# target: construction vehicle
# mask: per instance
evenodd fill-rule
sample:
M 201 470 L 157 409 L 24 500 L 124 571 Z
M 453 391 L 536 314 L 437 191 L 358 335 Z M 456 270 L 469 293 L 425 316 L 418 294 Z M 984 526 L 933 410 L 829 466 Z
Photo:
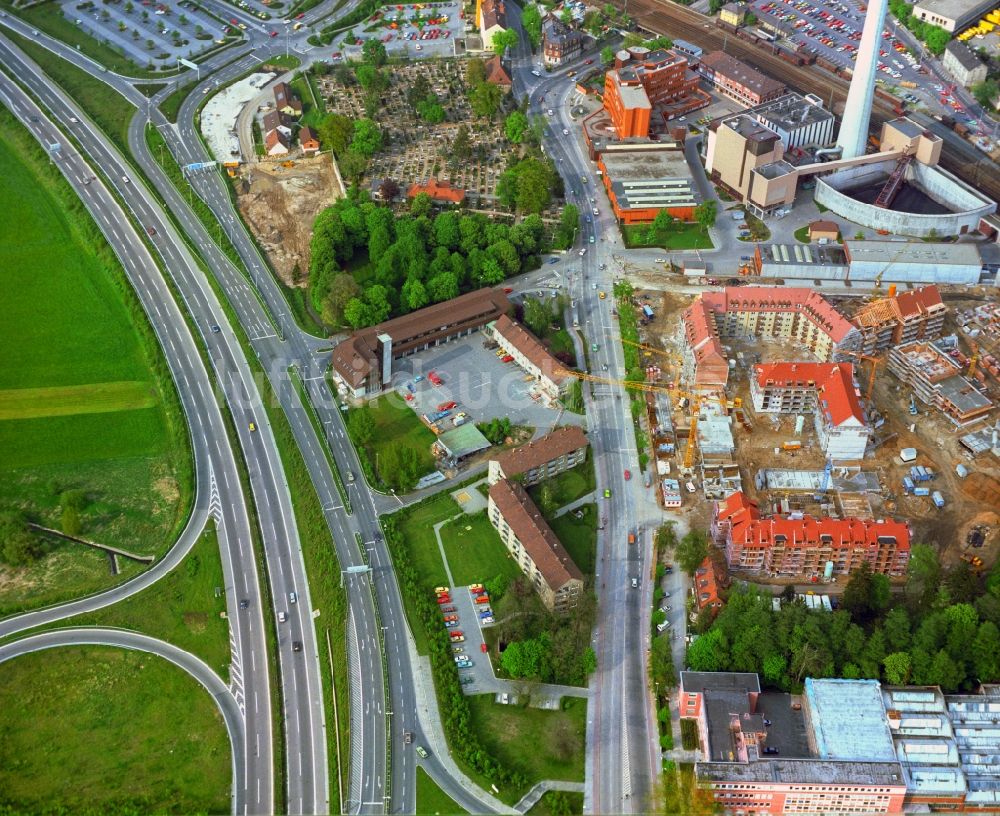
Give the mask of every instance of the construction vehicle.
M 288 160 L 290 161 L 285 161 L 281 162 L 281 166 L 285 168 L 291 168 L 295 166 L 295 162 Z
M 827 458 L 819 490 L 814 496 L 814 500 L 818 502 L 822 501 L 829 487 L 832 473 L 832 458 Z

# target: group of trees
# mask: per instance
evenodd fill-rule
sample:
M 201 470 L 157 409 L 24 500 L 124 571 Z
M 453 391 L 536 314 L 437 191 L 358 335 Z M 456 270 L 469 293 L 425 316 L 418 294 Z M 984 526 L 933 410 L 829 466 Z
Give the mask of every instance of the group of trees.
M 918 38 L 924 42 L 930 52 L 939 56 L 944 50 L 951 37 L 949 33 L 939 26 L 924 22 L 913 15 L 913 6 L 905 0 L 889 0 L 889 8 L 895 18 Z
M 971 91 L 978 103 L 988 110 L 993 108 L 994 102 L 1000 95 L 1000 84 L 997 79 L 988 77 L 986 80 L 971 87 Z
M 476 116 L 492 121 L 503 105 L 503 93 L 499 86 L 487 81 L 485 64 L 482 60 L 473 59 L 468 62 L 466 69 L 466 82 L 468 89 L 468 101 L 473 112 Z
M 493 445 L 499 446 L 503 444 L 506 439 L 510 436 L 512 428 L 510 419 L 506 417 L 497 417 L 485 423 L 478 423 L 477 428 L 486 438 Z
M 913 547 L 908 578 L 902 596 L 891 593 L 888 580 L 864 567 L 853 574 L 845 590 L 841 608 L 831 614 L 808 609 L 803 603 L 793 601 L 791 587 L 779 612 L 772 611 L 772 596 L 752 588 L 733 592 L 713 623 L 700 620 L 695 626 L 708 629 L 688 650 L 688 663 L 693 670 L 760 672 L 768 685 L 786 690 L 798 688 L 805 677 L 876 678 L 890 684 L 936 684 L 949 692 L 973 688 L 979 682 L 996 682 L 1000 677 L 1000 570 L 995 568 L 986 579 L 973 573 L 965 563 L 943 570 L 934 549 L 923 544 Z
M 553 191 L 561 192 L 561 179 L 551 161 L 541 156 L 529 155 L 513 163 L 502 173 L 497 182 L 496 195 L 501 204 L 506 207 L 515 208 L 518 212 L 536 214 L 547 208 L 551 202 Z
M 521 25 L 533 49 L 537 49 L 541 43 L 542 35 L 542 24 L 543 16 L 537 4 L 532 3 L 524 5 L 521 17 Z
M 536 267 L 544 236 L 544 226 L 539 216 L 528 216 L 514 226 L 493 222 L 480 213 L 463 214 L 453 210 L 443 211 L 431 219 L 429 199 L 416 197 L 410 215 L 396 216 L 391 209 L 368 201 L 355 187 L 348 196 L 321 212 L 314 223 L 309 279 L 312 304 L 330 327 L 345 323 L 355 328 L 376 324 L 392 315 L 401 314 L 456 297 L 461 292 L 502 282 L 505 278 Z M 366 286 L 362 288 L 344 266 L 367 254 Z
M 559 223 L 554 232 L 553 239 L 554 248 L 566 250 L 572 246 L 579 228 L 579 211 L 576 205 L 567 202 L 560 215 Z
M 29 530 L 26 519 L 20 512 L 14 511 L 0 512 L 0 560 L 9 566 L 16 567 L 27 565 L 37 560 L 43 553 L 43 549 L 37 536 Z
M 589 641 L 596 609 L 596 599 L 592 592 L 585 592 L 571 615 L 559 615 L 548 612 L 541 603 L 530 581 L 525 576 L 517 576 L 501 596 L 491 595 L 501 641 L 506 644 L 500 660 L 502 668 L 511 678 L 581 686 L 596 667 L 596 658 Z
M 537 298 L 527 297 L 515 306 L 518 319 L 528 327 L 543 342 L 554 357 L 567 366 L 574 367 L 577 362 L 572 339 L 563 326 L 565 312 L 570 303 L 569 298 L 564 295 L 560 295 L 554 298 Z
M 441 104 L 437 94 L 432 91 L 429 80 L 424 74 L 419 74 L 407 91 L 406 95 L 407 101 L 416 115 L 429 124 L 438 124 L 444 121 L 446 115 L 444 108 Z

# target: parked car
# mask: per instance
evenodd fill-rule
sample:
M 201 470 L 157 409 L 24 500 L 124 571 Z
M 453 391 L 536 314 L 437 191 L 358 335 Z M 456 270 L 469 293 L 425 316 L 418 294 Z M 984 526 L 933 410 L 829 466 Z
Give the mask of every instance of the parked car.
M 435 588 L 435 593 L 439 595 L 445 594 L 449 594 L 449 588 L 440 586 Z M 445 410 L 440 405 L 438 410 Z

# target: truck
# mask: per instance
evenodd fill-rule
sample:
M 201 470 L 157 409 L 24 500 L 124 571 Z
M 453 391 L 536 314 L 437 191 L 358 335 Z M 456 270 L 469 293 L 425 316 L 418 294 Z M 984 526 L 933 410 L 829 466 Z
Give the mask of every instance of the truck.
M 936 507 L 940 509 L 945 506 L 945 501 L 942 494 L 938 491 L 934 491 L 931 495 L 932 500 Z
M 790 440 L 782 443 L 782 449 L 786 451 L 796 451 L 801 449 L 802 445 L 800 440 Z
M 920 496 L 925 497 L 930 495 L 930 488 L 918 486 L 914 488 L 913 494 L 916 496 Z

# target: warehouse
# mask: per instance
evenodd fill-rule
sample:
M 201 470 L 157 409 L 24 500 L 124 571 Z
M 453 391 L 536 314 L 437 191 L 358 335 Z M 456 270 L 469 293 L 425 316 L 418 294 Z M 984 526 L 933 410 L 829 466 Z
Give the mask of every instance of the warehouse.
M 996 0 L 921 0 L 913 6 L 912 16 L 920 21 L 939 26 L 950 33 L 957 33 L 987 13 L 996 6 Z
M 933 283 L 977 285 L 982 273 L 982 261 L 978 249 L 974 244 L 962 243 L 957 244 L 866 240 L 845 242 L 844 249 L 850 269 L 849 278 L 854 281 L 871 281 L 878 280 L 898 282 Z
M 659 144 L 606 145 L 598 157 L 598 165 L 616 217 L 621 224 L 650 223 L 661 210 L 665 210 L 676 219 L 689 222 L 694 220 L 694 211 L 701 201 L 683 150 Z
M 835 244 L 824 245 L 804 244 L 758 244 L 755 251 L 754 260 L 756 270 L 760 276 L 770 278 L 795 279 L 847 280 L 849 272 L 847 257 L 843 247 Z

